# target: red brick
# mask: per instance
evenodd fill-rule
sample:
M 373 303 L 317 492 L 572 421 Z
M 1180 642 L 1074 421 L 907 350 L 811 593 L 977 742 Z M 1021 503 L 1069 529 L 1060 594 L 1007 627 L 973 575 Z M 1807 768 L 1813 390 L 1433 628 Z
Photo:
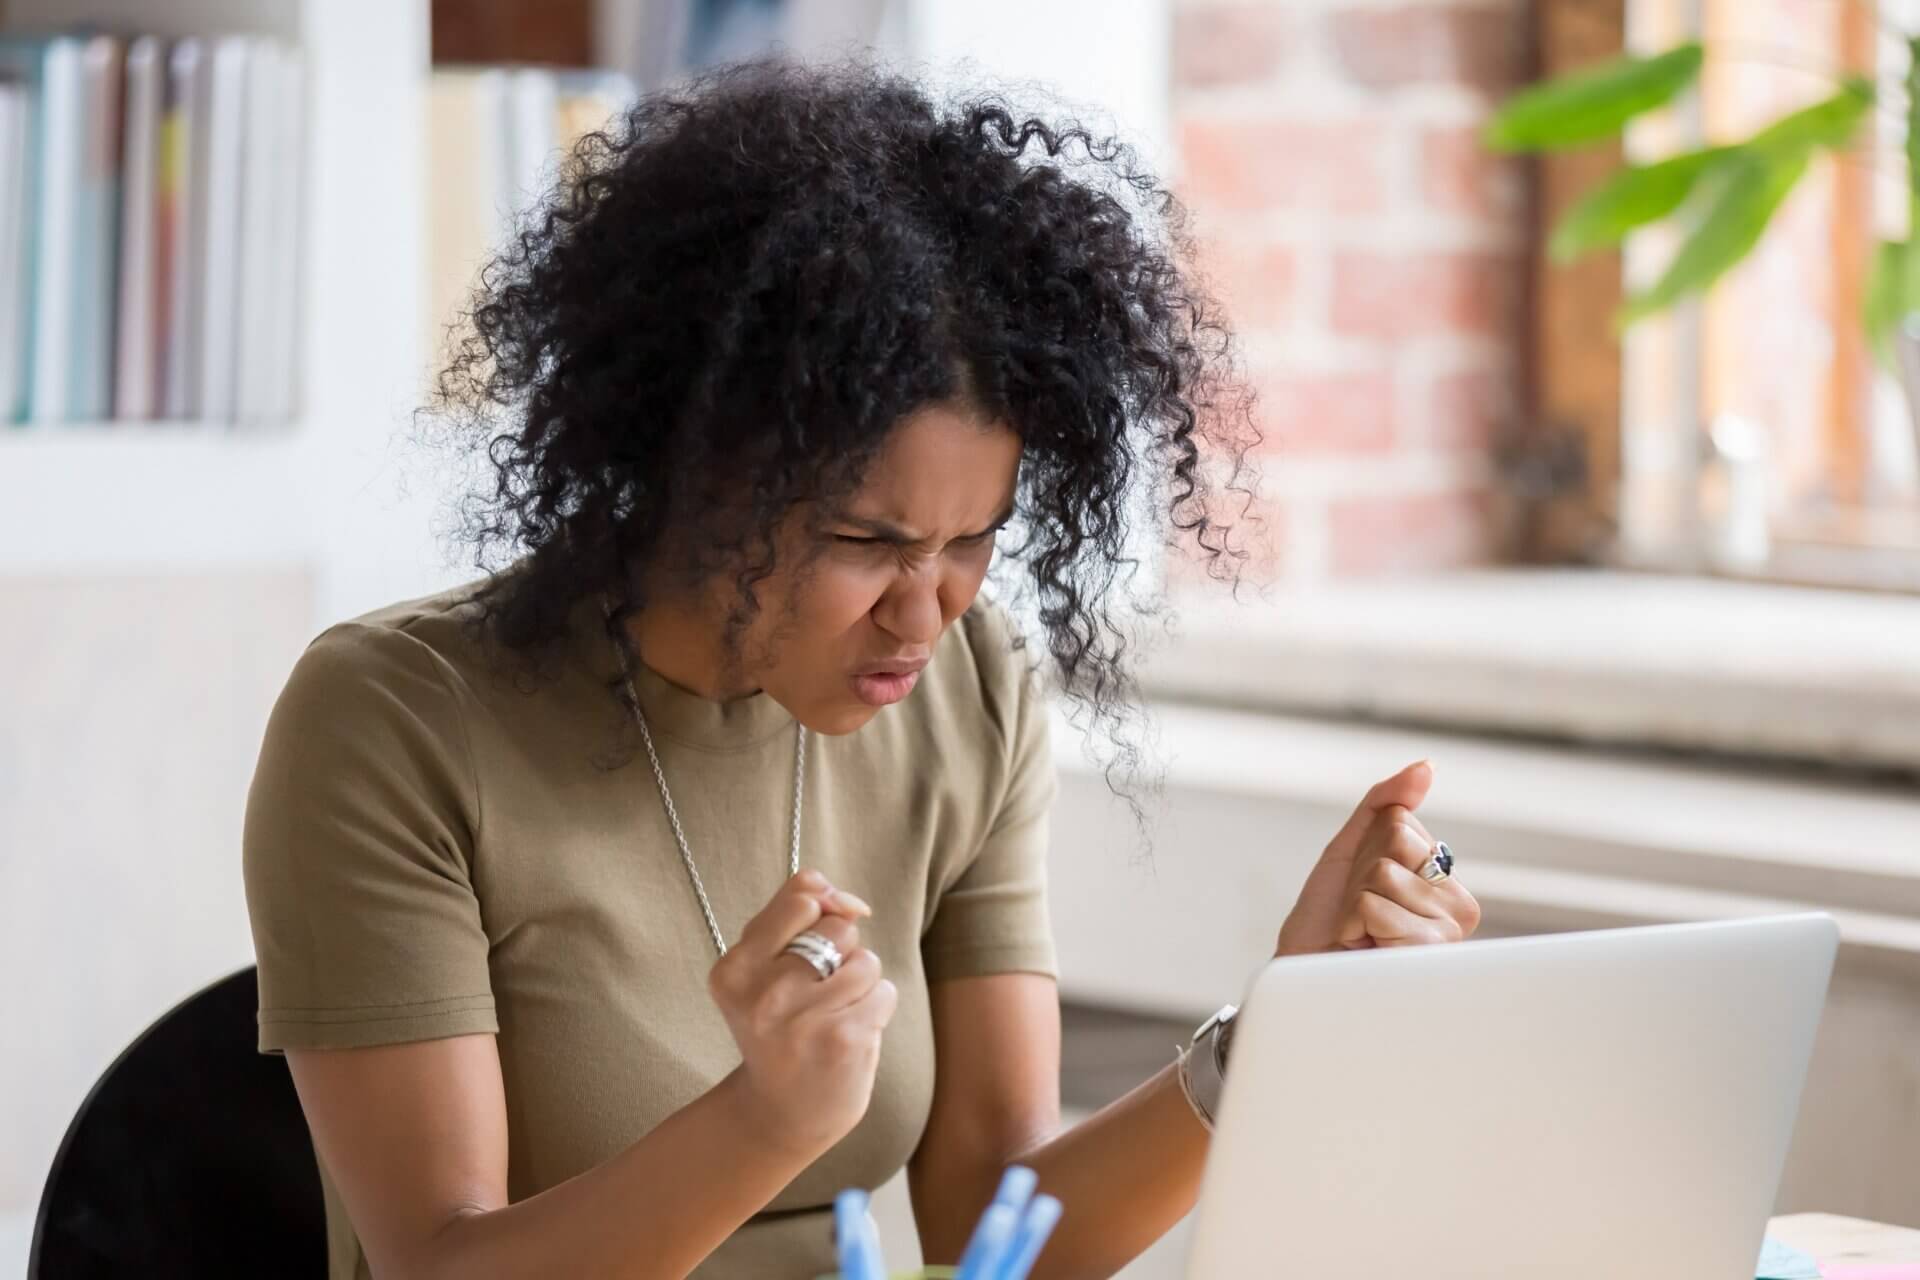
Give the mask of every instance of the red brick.
M 1383 368 L 1369 372 L 1331 373 L 1289 373 L 1270 377 L 1261 384 L 1253 415 L 1263 437 L 1262 452 L 1273 454 L 1328 453 L 1377 453 L 1391 449 L 1394 443 L 1393 381 L 1390 372 Z
M 1395 136 L 1383 122 L 1367 120 L 1186 119 L 1181 125 L 1180 140 L 1184 165 L 1183 192 L 1193 205 L 1226 211 L 1257 212 L 1296 208 L 1347 214 L 1380 212 L 1388 203 L 1387 157 Z
M 1335 12 L 1328 20 L 1329 37 L 1337 60 L 1351 79 L 1368 88 L 1386 89 L 1419 84 L 1461 84 L 1494 94 L 1516 85 L 1521 69 L 1520 15 L 1516 7 L 1499 9 L 1453 1 L 1387 8 L 1357 8 Z
M 1435 129 L 1427 133 L 1420 147 L 1421 187 L 1426 203 L 1436 210 L 1485 218 L 1506 218 L 1517 214 L 1520 202 L 1520 177 L 1516 162 L 1493 157 L 1481 142 L 1477 128 Z
M 1482 562 L 1492 548 L 1490 505 L 1484 492 L 1466 492 L 1349 498 L 1330 504 L 1327 517 L 1331 569 L 1340 577 L 1417 571 Z
M 1288 246 L 1215 236 L 1201 244 L 1198 266 L 1204 282 L 1225 308 L 1234 327 L 1241 329 L 1274 329 L 1286 327 L 1292 317 L 1297 285 L 1297 259 L 1294 250 Z
M 1437 377 L 1423 401 L 1428 439 L 1438 447 L 1487 452 L 1503 440 L 1511 429 L 1516 400 L 1515 374 L 1507 368 L 1458 371 Z
M 1283 64 L 1290 41 L 1290 22 L 1281 5 L 1269 4 L 1192 4 L 1178 9 L 1173 20 L 1173 83 L 1176 89 L 1256 84 L 1272 80 Z
M 1335 255 L 1331 322 L 1335 330 L 1352 335 L 1393 338 L 1446 334 L 1509 335 L 1518 283 L 1518 265 L 1507 256 L 1485 252 L 1387 253 L 1367 251 L 1344 251 Z

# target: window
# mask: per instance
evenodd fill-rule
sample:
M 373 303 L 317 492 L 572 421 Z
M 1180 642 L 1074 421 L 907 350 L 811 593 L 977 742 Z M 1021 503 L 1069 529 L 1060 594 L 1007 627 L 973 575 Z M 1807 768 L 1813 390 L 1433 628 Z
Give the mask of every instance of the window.
M 1904 127 L 1907 32 L 1920 32 L 1920 3 L 1860 0 L 1628 0 L 1623 9 L 1581 0 L 1555 0 L 1542 15 L 1542 63 L 1551 72 L 1605 55 L 1604 44 L 1656 51 L 1697 35 L 1709 51 L 1698 87 L 1677 106 L 1637 124 L 1626 141 L 1629 156 L 1654 157 L 1712 141 L 1746 136 L 1784 113 L 1826 96 L 1849 70 L 1871 75 L 1879 86 L 1879 105 L 1866 135 L 1847 155 L 1818 158 L 1751 256 L 1704 298 L 1632 328 L 1616 350 L 1607 339 L 1621 271 L 1629 286 L 1649 281 L 1671 257 L 1680 231 L 1663 226 L 1630 239 L 1620 267 L 1602 260 L 1570 269 L 1546 262 L 1539 249 L 1540 403 L 1549 420 L 1577 428 L 1588 448 L 1584 495 L 1589 509 L 1616 530 L 1608 556 L 1635 566 L 1856 586 L 1920 589 L 1920 358 L 1909 394 L 1874 358 L 1859 316 L 1875 243 L 1905 237 L 1908 207 Z M 1577 153 L 1544 162 L 1537 245 L 1559 210 L 1613 161 Z

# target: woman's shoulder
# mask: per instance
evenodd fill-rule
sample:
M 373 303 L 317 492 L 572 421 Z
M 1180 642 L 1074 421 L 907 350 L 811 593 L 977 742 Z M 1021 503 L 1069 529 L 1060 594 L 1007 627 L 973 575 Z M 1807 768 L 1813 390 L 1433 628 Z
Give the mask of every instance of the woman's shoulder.
M 473 633 L 480 609 L 480 594 L 491 580 L 484 577 L 426 595 L 394 602 L 335 623 L 320 634 L 315 643 L 330 637 L 360 637 L 373 646 L 384 642 L 376 637 L 404 636 L 434 651 L 451 662 L 465 662 L 474 643 Z
M 490 580 L 483 577 L 427 595 L 397 601 L 330 624 L 310 642 L 309 649 L 376 662 L 409 651 L 426 651 L 457 670 L 466 668 L 479 660 L 481 644 L 478 622 L 481 609 L 480 594 Z
M 295 663 L 282 698 L 336 709 L 371 697 L 403 701 L 409 705 L 445 700 L 479 671 L 482 646 L 475 633 L 476 594 L 484 580 L 397 602 L 330 624 L 311 639 Z
M 359 814 L 377 825 L 413 825 L 451 813 L 463 830 L 477 825 L 477 789 L 461 675 L 447 655 L 458 656 L 454 614 L 460 593 L 456 590 L 383 607 L 327 627 L 308 644 L 295 663 L 269 716 L 249 797 L 247 843 L 249 864 L 276 865 L 290 850 L 323 848 L 317 837 L 294 839 L 290 830 L 337 826 L 343 815 Z

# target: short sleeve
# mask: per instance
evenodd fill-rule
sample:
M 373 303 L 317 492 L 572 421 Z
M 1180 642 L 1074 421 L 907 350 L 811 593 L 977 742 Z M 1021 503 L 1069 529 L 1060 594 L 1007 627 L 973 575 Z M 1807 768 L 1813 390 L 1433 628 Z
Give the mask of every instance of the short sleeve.
M 480 811 L 465 726 L 442 660 L 417 639 L 390 628 L 348 622 L 323 633 L 301 656 L 271 714 L 248 799 L 243 841 L 245 884 L 259 972 L 261 1050 L 356 1047 L 498 1031 L 488 973 L 488 944 L 470 874 Z
M 1002 794 L 976 855 L 938 899 L 932 922 L 922 940 L 923 961 L 929 982 L 1008 972 L 1032 972 L 1058 977 L 1046 888 L 1050 812 L 1057 787 L 1049 742 L 1047 704 L 1042 692 L 1013 655 L 1000 653 L 984 659 L 1009 667 L 1003 681 L 987 681 L 990 697 L 996 682 L 1004 689 L 1000 711 L 1005 757 Z

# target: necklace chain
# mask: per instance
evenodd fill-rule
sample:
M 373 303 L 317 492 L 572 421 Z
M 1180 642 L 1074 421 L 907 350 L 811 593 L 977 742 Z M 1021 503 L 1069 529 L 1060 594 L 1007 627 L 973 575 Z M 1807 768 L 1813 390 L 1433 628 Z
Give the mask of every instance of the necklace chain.
M 631 661 L 623 648 L 616 643 L 623 665 L 625 688 L 633 715 L 637 724 L 680 857 L 717 953 L 724 958 L 728 948 L 686 837 L 634 684 Z M 806 726 L 797 724 L 788 870 L 788 877 L 798 874 L 807 738 Z

